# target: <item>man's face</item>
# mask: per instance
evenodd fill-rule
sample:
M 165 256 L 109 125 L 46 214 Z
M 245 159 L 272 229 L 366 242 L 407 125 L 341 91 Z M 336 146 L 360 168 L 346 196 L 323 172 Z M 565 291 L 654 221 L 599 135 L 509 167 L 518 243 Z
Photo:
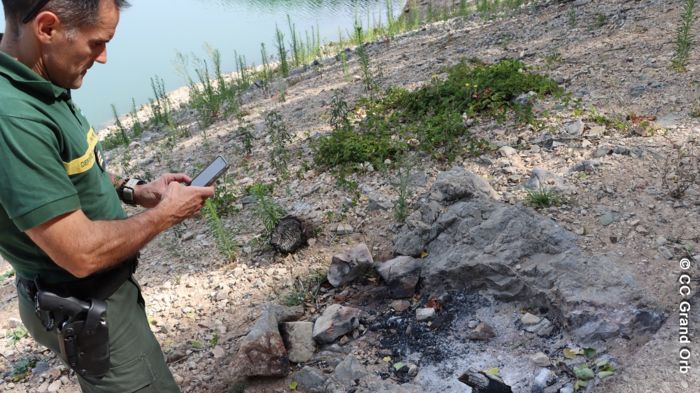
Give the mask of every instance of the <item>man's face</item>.
M 106 44 L 113 38 L 119 19 L 119 11 L 112 0 L 101 0 L 99 8 L 97 25 L 73 28 L 62 25 L 57 28 L 55 40 L 42 48 L 42 59 L 47 78 L 56 85 L 69 89 L 77 89 L 81 86 L 85 75 L 95 62 L 104 64 L 107 60 Z

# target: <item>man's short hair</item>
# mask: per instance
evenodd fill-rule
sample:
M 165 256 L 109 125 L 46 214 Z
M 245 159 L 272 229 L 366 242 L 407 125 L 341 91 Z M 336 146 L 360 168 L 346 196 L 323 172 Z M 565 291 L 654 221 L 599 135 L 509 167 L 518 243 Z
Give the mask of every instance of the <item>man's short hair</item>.
M 91 26 L 97 24 L 99 5 L 101 0 L 50 0 L 41 10 L 47 10 L 53 12 L 68 26 L 75 28 L 85 26 Z M 29 13 L 39 0 L 2 0 L 5 16 L 7 20 L 12 22 L 16 26 L 21 25 L 23 19 Z M 113 0 L 116 7 L 120 9 L 130 6 L 127 0 Z

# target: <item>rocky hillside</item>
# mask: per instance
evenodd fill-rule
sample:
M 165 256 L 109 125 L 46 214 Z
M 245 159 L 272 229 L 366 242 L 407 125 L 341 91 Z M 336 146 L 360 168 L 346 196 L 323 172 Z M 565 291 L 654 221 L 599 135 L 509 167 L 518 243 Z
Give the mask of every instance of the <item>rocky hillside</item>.
M 671 68 L 683 2 L 651 0 L 534 1 L 520 8 L 473 12 L 373 42 L 290 72 L 289 77 L 260 81 L 241 94 L 242 105 L 236 114 L 200 128 L 194 109 L 185 105 L 174 115 L 178 133 L 149 128 L 126 149 L 119 146 L 108 152 L 113 171 L 151 176 L 167 171 L 195 172 L 218 154 L 232 164 L 211 210 L 162 234 L 145 249 L 139 271 L 151 325 L 184 392 L 193 392 L 687 392 L 700 385 L 700 346 L 679 344 L 679 321 L 689 320 L 691 342 L 697 341 L 700 297 L 679 295 L 679 277 L 687 273 L 693 290 L 700 286 L 700 145 L 700 50 L 693 48 L 684 73 Z M 78 392 L 74 375 L 21 332 L 12 277 L 4 278 L 0 285 L 0 369 L 5 370 L 0 390 L 15 392 Z M 418 1 L 407 13 L 426 16 L 439 7 Z M 679 358 L 688 352 L 691 369 L 681 374 Z M 173 102 L 185 102 L 187 90 L 172 93 Z M 678 312 L 683 300 L 693 306 L 687 316 Z M 456 113 L 449 97 L 464 97 Z M 282 213 L 294 218 L 274 227 Z M 690 37 L 699 43 L 697 22 Z

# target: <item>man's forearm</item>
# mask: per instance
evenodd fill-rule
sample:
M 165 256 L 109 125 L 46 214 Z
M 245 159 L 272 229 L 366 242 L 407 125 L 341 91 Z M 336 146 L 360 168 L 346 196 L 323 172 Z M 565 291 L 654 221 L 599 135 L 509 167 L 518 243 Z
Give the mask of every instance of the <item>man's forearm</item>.
M 92 221 L 87 218 L 82 211 L 76 211 L 60 217 L 27 232 L 31 239 L 49 255 L 53 261 L 76 277 L 85 277 L 89 275 L 114 266 L 135 254 L 158 234 L 174 224 L 173 220 L 158 209 L 152 209 L 124 220 L 102 221 Z

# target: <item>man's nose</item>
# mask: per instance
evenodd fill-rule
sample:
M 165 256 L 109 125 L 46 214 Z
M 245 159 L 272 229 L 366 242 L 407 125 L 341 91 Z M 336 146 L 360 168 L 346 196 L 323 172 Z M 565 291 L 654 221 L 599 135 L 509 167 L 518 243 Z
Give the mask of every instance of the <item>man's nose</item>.
M 101 64 L 105 64 L 107 61 L 107 51 L 106 46 L 100 53 L 95 60 L 97 62 Z

